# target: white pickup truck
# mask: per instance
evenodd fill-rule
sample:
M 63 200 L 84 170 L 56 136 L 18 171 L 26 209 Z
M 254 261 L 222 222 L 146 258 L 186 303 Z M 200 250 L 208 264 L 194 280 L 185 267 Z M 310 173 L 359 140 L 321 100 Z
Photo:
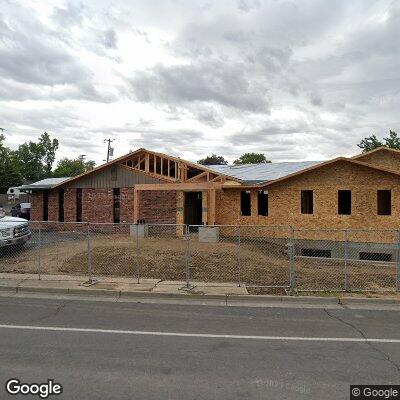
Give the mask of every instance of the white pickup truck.
M 0 217 L 0 248 L 7 246 L 17 246 L 21 247 L 31 238 L 31 233 L 29 227 L 29 223 L 27 220 L 20 218 L 8 216 Z

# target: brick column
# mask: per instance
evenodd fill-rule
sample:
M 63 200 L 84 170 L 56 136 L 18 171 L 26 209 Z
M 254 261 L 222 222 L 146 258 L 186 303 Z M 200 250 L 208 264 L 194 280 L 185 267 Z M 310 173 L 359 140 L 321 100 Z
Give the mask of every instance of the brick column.
M 34 221 L 42 221 L 43 219 L 43 201 L 44 197 L 43 192 L 33 192 L 30 198 L 31 206 L 31 220 Z
M 76 189 L 72 188 L 70 189 L 65 189 L 64 202 L 64 216 L 65 222 L 76 222 Z
M 48 220 L 51 221 L 58 221 L 59 215 L 59 209 L 58 194 L 58 190 L 56 189 L 57 190 L 52 190 L 49 192 L 48 209 Z
M 120 219 L 121 223 L 132 223 L 133 221 L 134 196 L 134 188 L 121 188 L 120 191 Z

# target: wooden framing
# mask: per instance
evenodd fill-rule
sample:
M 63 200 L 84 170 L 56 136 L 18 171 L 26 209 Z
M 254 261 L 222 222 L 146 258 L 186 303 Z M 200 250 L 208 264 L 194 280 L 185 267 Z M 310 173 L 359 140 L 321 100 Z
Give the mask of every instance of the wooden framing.
M 215 188 L 213 188 L 209 190 L 208 195 L 209 193 L 208 200 L 208 225 L 215 225 L 216 219 L 216 192 Z
M 222 189 L 223 187 L 221 184 L 208 182 L 194 183 L 180 183 L 150 184 L 139 184 L 135 185 L 135 190 L 142 191 L 167 191 L 171 190 L 180 191 L 200 191 L 214 189 Z
M 71 182 L 78 180 L 82 177 L 96 173 L 114 164 L 118 164 L 149 175 L 159 179 L 163 179 L 174 182 L 186 182 L 205 172 L 208 172 L 206 176 L 208 182 L 221 177 L 221 181 L 225 180 L 234 182 L 241 183 L 241 180 L 231 176 L 219 173 L 210 169 L 205 166 L 191 162 L 183 160 L 179 158 L 160 153 L 154 152 L 141 148 L 97 167 L 92 170 L 69 179 L 53 187 L 55 188 L 65 186 Z M 157 174 L 156 156 L 160 158 L 160 163 L 168 162 L 167 174 L 163 174 L 161 169 L 161 174 Z M 150 160 L 154 161 L 151 167 Z M 190 172 L 191 177 L 188 178 Z
M 207 167 L 163 154 L 151 152 L 142 148 L 140 152 L 135 152 L 125 158 L 125 160 L 118 162 L 122 165 L 130 167 L 132 164 L 134 169 L 152 174 L 157 178 L 162 177 L 168 180 L 178 182 L 194 182 L 199 180 L 206 181 L 219 181 L 223 182 L 228 179 L 236 182 L 240 182 L 240 180 L 208 169 Z

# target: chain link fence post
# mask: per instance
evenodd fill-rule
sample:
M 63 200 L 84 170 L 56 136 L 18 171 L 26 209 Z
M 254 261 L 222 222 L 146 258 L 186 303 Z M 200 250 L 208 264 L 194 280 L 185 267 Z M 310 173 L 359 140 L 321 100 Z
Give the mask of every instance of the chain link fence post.
M 344 231 L 344 290 L 347 291 L 348 291 L 348 260 L 349 256 L 348 252 L 349 248 L 348 243 L 348 231 L 346 228 Z
M 400 230 L 398 230 L 397 233 L 397 244 L 396 263 L 396 291 L 399 292 L 400 292 Z
M 41 222 L 39 222 L 38 231 L 38 280 L 41 280 L 41 245 L 42 247 L 41 238 Z
M 185 239 L 184 237 L 185 243 L 185 272 L 186 288 L 189 289 L 190 287 L 190 242 L 189 244 L 190 238 L 190 226 L 186 224 L 185 229 Z
M 290 228 L 290 236 L 289 249 L 290 247 L 289 254 L 289 260 L 290 280 L 290 294 L 292 294 L 295 289 L 296 283 L 295 259 L 295 233 L 294 229 L 291 225 Z
M 135 225 L 136 239 L 136 270 L 137 282 L 139 285 L 140 281 L 140 251 L 139 232 L 139 225 L 137 224 Z
M 88 256 L 87 260 L 88 266 L 88 283 L 91 284 L 92 284 L 93 281 L 92 276 L 92 260 L 91 245 L 90 228 L 90 224 L 88 221 L 87 226 L 87 250 Z
M 238 226 L 237 237 L 237 275 L 238 287 L 241 287 L 241 261 L 240 257 L 241 239 L 241 231 L 240 226 Z

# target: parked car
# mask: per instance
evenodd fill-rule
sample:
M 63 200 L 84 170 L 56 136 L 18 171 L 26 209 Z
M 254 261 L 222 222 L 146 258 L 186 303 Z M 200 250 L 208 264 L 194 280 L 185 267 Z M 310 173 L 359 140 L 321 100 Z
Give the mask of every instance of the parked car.
M 11 209 L 11 215 L 14 217 L 25 218 L 23 219 L 29 220 L 30 218 L 31 203 L 21 203 L 14 205 Z
M 21 247 L 31 238 L 31 233 L 29 227 L 29 222 L 25 219 L 9 216 L 0 217 L 0 248 L 7 246 L 16 246 Z

